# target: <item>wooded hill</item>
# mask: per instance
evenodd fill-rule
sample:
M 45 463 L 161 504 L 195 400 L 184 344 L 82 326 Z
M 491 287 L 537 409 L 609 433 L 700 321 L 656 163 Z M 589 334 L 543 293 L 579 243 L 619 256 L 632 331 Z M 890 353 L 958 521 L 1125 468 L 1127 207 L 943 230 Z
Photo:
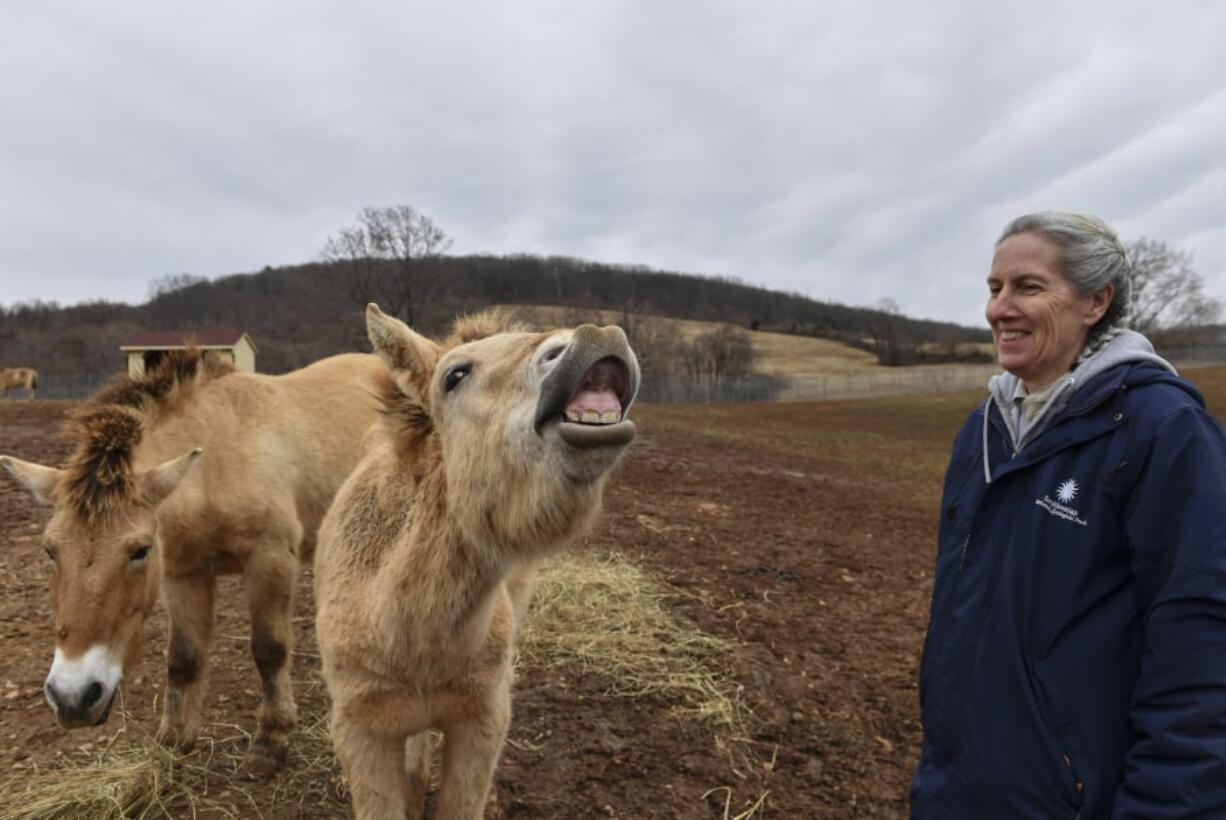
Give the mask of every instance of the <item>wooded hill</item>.
M 53 303 L 24 303 L 0 308 L 0 365 L 31 365 L 42 371 L 108 373 L 120 368 L 117 348 L 122 338 L 136 330 L 189 330 L 224 327 L 247 330 L 259 345 L 259 370 L 270 373 L 283 372 L 334 352 L 368 349 L 361 312 L 367 301 L 377 301 L 427 333 L 441 329 L 454 315 L 494 304 L 552 305 L 604 309 L 726 323 L 740 327 L 822 337 L 862 345 L 888 331 L 918 343 L 986 341 L 986 332 L 947 323 L 917 320 L 881 311 L 829 303 L 729 280 L 564 258 L 525 256 L 445 256 L 415 260 L 409 276 L 392 264 L 367 260 L 361 272 L 343 263 L 290 266 L 196 282 L 161 294 L 140 306 L 98 301 L 63 307 Z

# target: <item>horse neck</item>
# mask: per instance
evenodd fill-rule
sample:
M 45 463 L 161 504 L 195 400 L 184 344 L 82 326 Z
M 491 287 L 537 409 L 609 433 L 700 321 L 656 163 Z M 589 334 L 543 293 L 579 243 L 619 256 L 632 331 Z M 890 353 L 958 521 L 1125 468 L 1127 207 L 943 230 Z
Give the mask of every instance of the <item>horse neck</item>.
M 420 647 L 443 643 L 463 646 L 482 642 L 493 610 L 494 599 L 506 574 L 507 564 L 496 550 L 474 543 L 465 536 L 447 507 L 446 488 L 439 472 L 418 480 L 401 537 L 381 564 L 375 582 L 376 623 L 399 643 Z

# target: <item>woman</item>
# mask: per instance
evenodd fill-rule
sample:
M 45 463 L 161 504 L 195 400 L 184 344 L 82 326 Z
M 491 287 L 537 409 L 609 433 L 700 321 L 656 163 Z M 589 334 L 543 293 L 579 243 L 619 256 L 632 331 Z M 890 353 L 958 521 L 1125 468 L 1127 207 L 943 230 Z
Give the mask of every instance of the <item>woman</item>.
M 945 480 L 931 617 L 921 665 L 923 748 L 911 791 L 912 819 L 943 818 L 1159 818 L 1226 817 L 1226 438 L 1198 392 L 1137 333 L 1124 328 L 1131 286 L 1129 264 L 1117 236 L 1096 217 L 1046 211 L 1021 217 L 1006 227 L 993 257 L 986 314 L 1004 373 L 991 379 L 989 400 L 972 414 L 958 436 Z

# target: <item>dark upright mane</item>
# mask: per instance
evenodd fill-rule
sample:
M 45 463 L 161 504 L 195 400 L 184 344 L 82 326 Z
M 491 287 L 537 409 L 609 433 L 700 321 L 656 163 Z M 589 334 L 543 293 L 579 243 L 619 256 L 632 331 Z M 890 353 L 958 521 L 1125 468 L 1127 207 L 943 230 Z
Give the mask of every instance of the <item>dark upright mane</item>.
M 133 452 L 140 440 L 151 413 L 182 400 L 190 400 L 191 386 L 223 377 L 235 371 L 232 366 L 194 348 L 166 353 L 156 367 L 140 377 L 117 375 L 84 402 L 70 419 L 69 432 L 79 443 L 64 472 L 59 486 L 69 506 L 84 521 L 91 522 L 112 512 L 124 501 L 140 501 L 132 469 Z

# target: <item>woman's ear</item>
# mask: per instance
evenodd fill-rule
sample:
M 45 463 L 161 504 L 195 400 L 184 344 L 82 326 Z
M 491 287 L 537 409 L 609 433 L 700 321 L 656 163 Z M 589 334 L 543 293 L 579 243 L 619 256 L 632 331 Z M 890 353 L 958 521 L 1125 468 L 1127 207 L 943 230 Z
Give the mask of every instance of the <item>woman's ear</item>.
M 1115 290 L 1114 285 L 1109 283 L 1104 288 L 1093 294 L 1083 321 L 1084 326 L 1092 327 L 1105 315 L 1113 300 Z

